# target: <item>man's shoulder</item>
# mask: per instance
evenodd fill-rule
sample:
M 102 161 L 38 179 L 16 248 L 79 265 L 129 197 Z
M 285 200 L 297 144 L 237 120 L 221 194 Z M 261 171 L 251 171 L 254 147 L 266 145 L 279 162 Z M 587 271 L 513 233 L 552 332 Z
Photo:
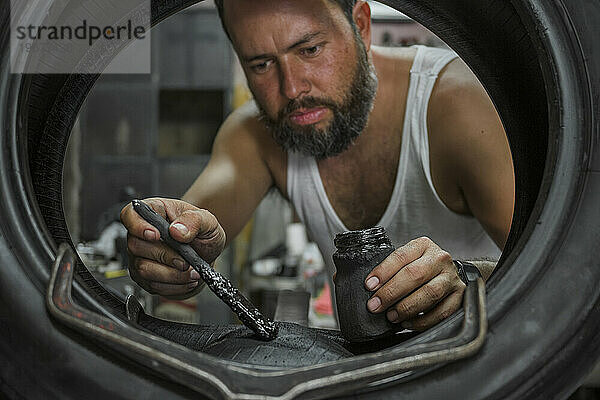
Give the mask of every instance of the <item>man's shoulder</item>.
M 459 59 L 454 59 L 440 73 L 429 102 L 427 118 L 428 133 L 432 178 L 440 196 L 451 209 L 458 213 L 473 214 L 472 210 L 466 199 L 469 194 L 472 201 L 476 201 L 482 193 L 489 193 L 491 187 L 480 183 L 491 181 L 491 173 L 498 173 L 505 165 L 505 160 L 510 160 L 510 154 L 505 133 L 497 113 L 487 93 L 470 69 Z M 481 191 L 480 195 L 473 193 Z
M 498 158 L 509 159 L 510 154 L 504 129 L 494 106 L 482 85 L 464 62 L 456 58 L 446 66 L 439 76 L 430 99 L 427 119 L 431 164 L 437 164 L 439 173 L 444 179 L 448 178 L 457 182 L 466 177 L 472 177 L 477 170 L 483 171 L 484 164 L 497 162 Z
M 227 118 L 221 127 L 218 136 L 218 140 L 222 142 L 233 142 L 238 143 L 253 144 L 257 146 L 263 151 L 277 151 L 278 147 L 262 121 L 258 107 L 253 100 L 251 100 L 234 110 Z
M 427 116 L 428 133 L 432 162 L 440 163 L 444 170 L 448 167 L 448 174 L 454 174 L 459 173 L 460 169 L 453 167 L 458 159 L 472 158 L 474 154 L 478 154 L 480 158 L 491 160 L 493 158 L 484 156 L 498 151 L 502 147 L 498 145 L 507 139 L 500 120 L 491 100 L 480 82 L 463 61 L 457 58 L 450 62 L 440 73 L 430 98 Z
M 251 100 L 232 111 L 223 124 L 221 128 L 222 133 L 233 136 L 250 136 L 258 138 L 266 133 L 266 127 L 260 122 L 260 113 L 254 101 Z
M 459 58 L 455 58 L 446 65 L 440 72 L 431 96 L 429 108 L 433 112 L 435 117 L 446 118 L 455 118 L 447 110 L 459 111 L 468 109 L 484 100 L 488 100 L 487 93 L 477 78 L 465 63 Z
M 430 98 L 428 109 L 428 125 L 434 140 L 436 136 L 442 136 L 444 140 L 469 140 L 470 135 L 477 134 L 474 128 L 488 129 L 501 127 L 496 111 L 484 88 L 468 66 L 458 58 L 448 63 L 440 73 Z
M 283 179 L 282 170 L 284 172 L 287 158 L 284 150 L 276 143 L 264 124 L 261 120 L 260 112 L 255 102 L 252 100 L 236 109 L 230 114 L 222 125 L 218 133 L 213 150 L 213 156 L 215 153 L 223 154 L 227 154 L 231 157 L 253 158 L 257 161 L 260 160 L 266 164 L 278 184 Z

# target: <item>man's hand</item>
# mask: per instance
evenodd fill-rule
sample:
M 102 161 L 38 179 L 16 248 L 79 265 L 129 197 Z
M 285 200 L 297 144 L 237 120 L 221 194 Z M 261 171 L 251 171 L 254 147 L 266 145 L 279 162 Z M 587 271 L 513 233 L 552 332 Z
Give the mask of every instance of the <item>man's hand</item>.
M 367 276 L 365 283 L 368 290 L 377 290 L 366 305 L 370 311 L 376 313 L 387 311 L 386 316 L 392 323 L 402 323 L 403 328 L 418 330 L 424 330 L 436 324 L 451 315 L 460 307 L 465 285 L 461 280 L 450 255 L 428 238 L 422 237 L 411 241 L 393 252 Z
M 147 222 L 136 213 L 130 203 L 121 212 L 121 221 L 128 231 L 129 272 L 132 279 L 148 292 L 174 298 L 186 298 L 197 292 L 200 288 L 199 282 L 201 278 L 199 274 L 172 249 L 160 240 L 160 234 L 157 229 Z M 226 240 L 225 232 L 213 214 L 204 209 L 200 209 L 186 202 L 180 200 L 160 198 L 150 198 L 143 201 L 170 222 L 169 232 L 172 238 L 180 242 L 190 244 L 198 254 L 210 264 L 219 256 L 225 246 Z

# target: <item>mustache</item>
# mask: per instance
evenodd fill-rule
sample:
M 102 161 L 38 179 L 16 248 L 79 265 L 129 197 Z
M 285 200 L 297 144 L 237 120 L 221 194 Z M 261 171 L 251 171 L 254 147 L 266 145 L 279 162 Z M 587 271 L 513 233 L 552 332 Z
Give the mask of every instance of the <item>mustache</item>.
M 281 120 L 287 116 L 300 109 L 305 108 L 325 107 L 329 108 L 334 111 L 339 109 L 339 105 L 334 101 L 329 99 L 323 98 L 319 98 L 311 96 L 305 96 L 304 98 L 291 100 L 278 114 L 278 119 Z

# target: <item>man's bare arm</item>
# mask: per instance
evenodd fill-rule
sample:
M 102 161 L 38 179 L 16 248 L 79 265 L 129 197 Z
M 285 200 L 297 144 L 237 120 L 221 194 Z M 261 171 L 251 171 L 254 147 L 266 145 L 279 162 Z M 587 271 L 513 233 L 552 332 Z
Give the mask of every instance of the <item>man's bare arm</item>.
M 431 125 L 433 138 L 432 143 L 432 152 L 438 156 L 439 162 L 436 170 L 432 161 L 433 177 L 448 179 L 457 186 L 461 199 L 458 211 L 472 215 L 477 218 L 488 233 L 500 248 L 503 248 L 510 230 L 514 204 L 514 173 L 511 155 L 507 138 L 499 117 L 492 103 L 484 89 L 475 77 L 462 61 L 457 60 L 449 65 L 438 86 L 433 100 Z M 481 267 L 485 280 L 492 273 L 494 263 L 488 261 L 475 263 Z
M 253 105 L 249 103 L 232 114 L 222 126 L 215 141 L 211 158 L 207 166 L 188 190 L 182 199 L 200 208 L 206 209 L 213 213 L 225 230 L 228 242 L 236 236 L 246 223 L 265 194 L 274 183 L 272 176 L 268 167 L 265 154 L 272 150 L 273 145 L 263 128 L 255 117 L 256 113 Z
M 176 240 L 189 244 L 210 264 L 216 259 L 226 245 L 226 240 L 235 236 L 246 222 L 263 195 L 274 182 L 262 155 L 269 150 L 269 144 L 259 130 L 255 129 L 256 120 L 251 108 L 243 108 L 228 119 L 218 134 L 211 159 L 208 165 L 185 196 L 185 201 L 175 199 L 159 198 L 144 199 L 146 203 L 170 222 L 169 233 Z M 172 249 L 160 241 L 160 233 L 136 213 L 128 204 L 121 212 L 121 220 L 128 231 L 129 270 L 131 278 L 149 292 L 177 299 L 186 298 L 201 290 L 199 274 Z
M 444 180 L 451 182 L 459 190 L 461 203 L 454 207 L 450 206 L 455 211 L 475 216 L 501 249 L 504 245 L 510 229 L 514 200 L 514 175 L 511 155 L 507 138 L 497 113 L 485 90 L 461 60 L 450 63 L 447 69 L 440 77 L 439 85 L 435 88 L 430 107 L 430 140 L 432 163 L 432 177 L 435 183 Z

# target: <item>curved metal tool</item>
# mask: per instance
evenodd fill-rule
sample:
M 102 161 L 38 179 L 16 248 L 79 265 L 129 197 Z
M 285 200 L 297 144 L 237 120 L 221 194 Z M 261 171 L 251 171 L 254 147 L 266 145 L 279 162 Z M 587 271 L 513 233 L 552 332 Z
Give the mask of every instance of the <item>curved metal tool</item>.
M 477 353 L 484 343 L 487 330 L 485 303 L 485 285 L 478 272 L 467 271 L 468 282 L 464 297 L 464 319 L 461 331 L 455 337 L 409 346 L 398 345 L 377 352 L 308 367 L 276 370 L 267 370 L 252 366 L 224 361 L 189 349 L 134 327 L 117 325 L 105 317 L 73 303 L 71 296 L 71 285 L 76 258 L 70 246 L 63 243 L 59 249 L 50 280 L 46 300 L 49 311 L 58 320 L 96 340 L 100 341 L 113 351 L 126 355 L 141 364 L 209 397 L 223 399 L 256 400 L 260 399 L 329 398 L 368 389 L 373 389 L 389 383 L 397 384 L 411 377 L 411 371 L 420 368 L 431 367 L 466 358 Z
M 141 217 L 159 230 L 161 239 L 183 257 L 200 275 L 203 280 L 207 285 L 222 301 L 226 303 L 244 324 L 251 329 L 263 340 L 273 340 L 277 334 L 277 325 L 269 319 L 263 316 L 257 308 L 226 278 L 212 268 L 205 260 L 200 257 L 190 245 L 184 244 L 172 239 L 169 233 L 169 223 L 160 215 L 153 210 L 146 204 L 139 200 L 133 200 L 132 203 L 134 209 Z

